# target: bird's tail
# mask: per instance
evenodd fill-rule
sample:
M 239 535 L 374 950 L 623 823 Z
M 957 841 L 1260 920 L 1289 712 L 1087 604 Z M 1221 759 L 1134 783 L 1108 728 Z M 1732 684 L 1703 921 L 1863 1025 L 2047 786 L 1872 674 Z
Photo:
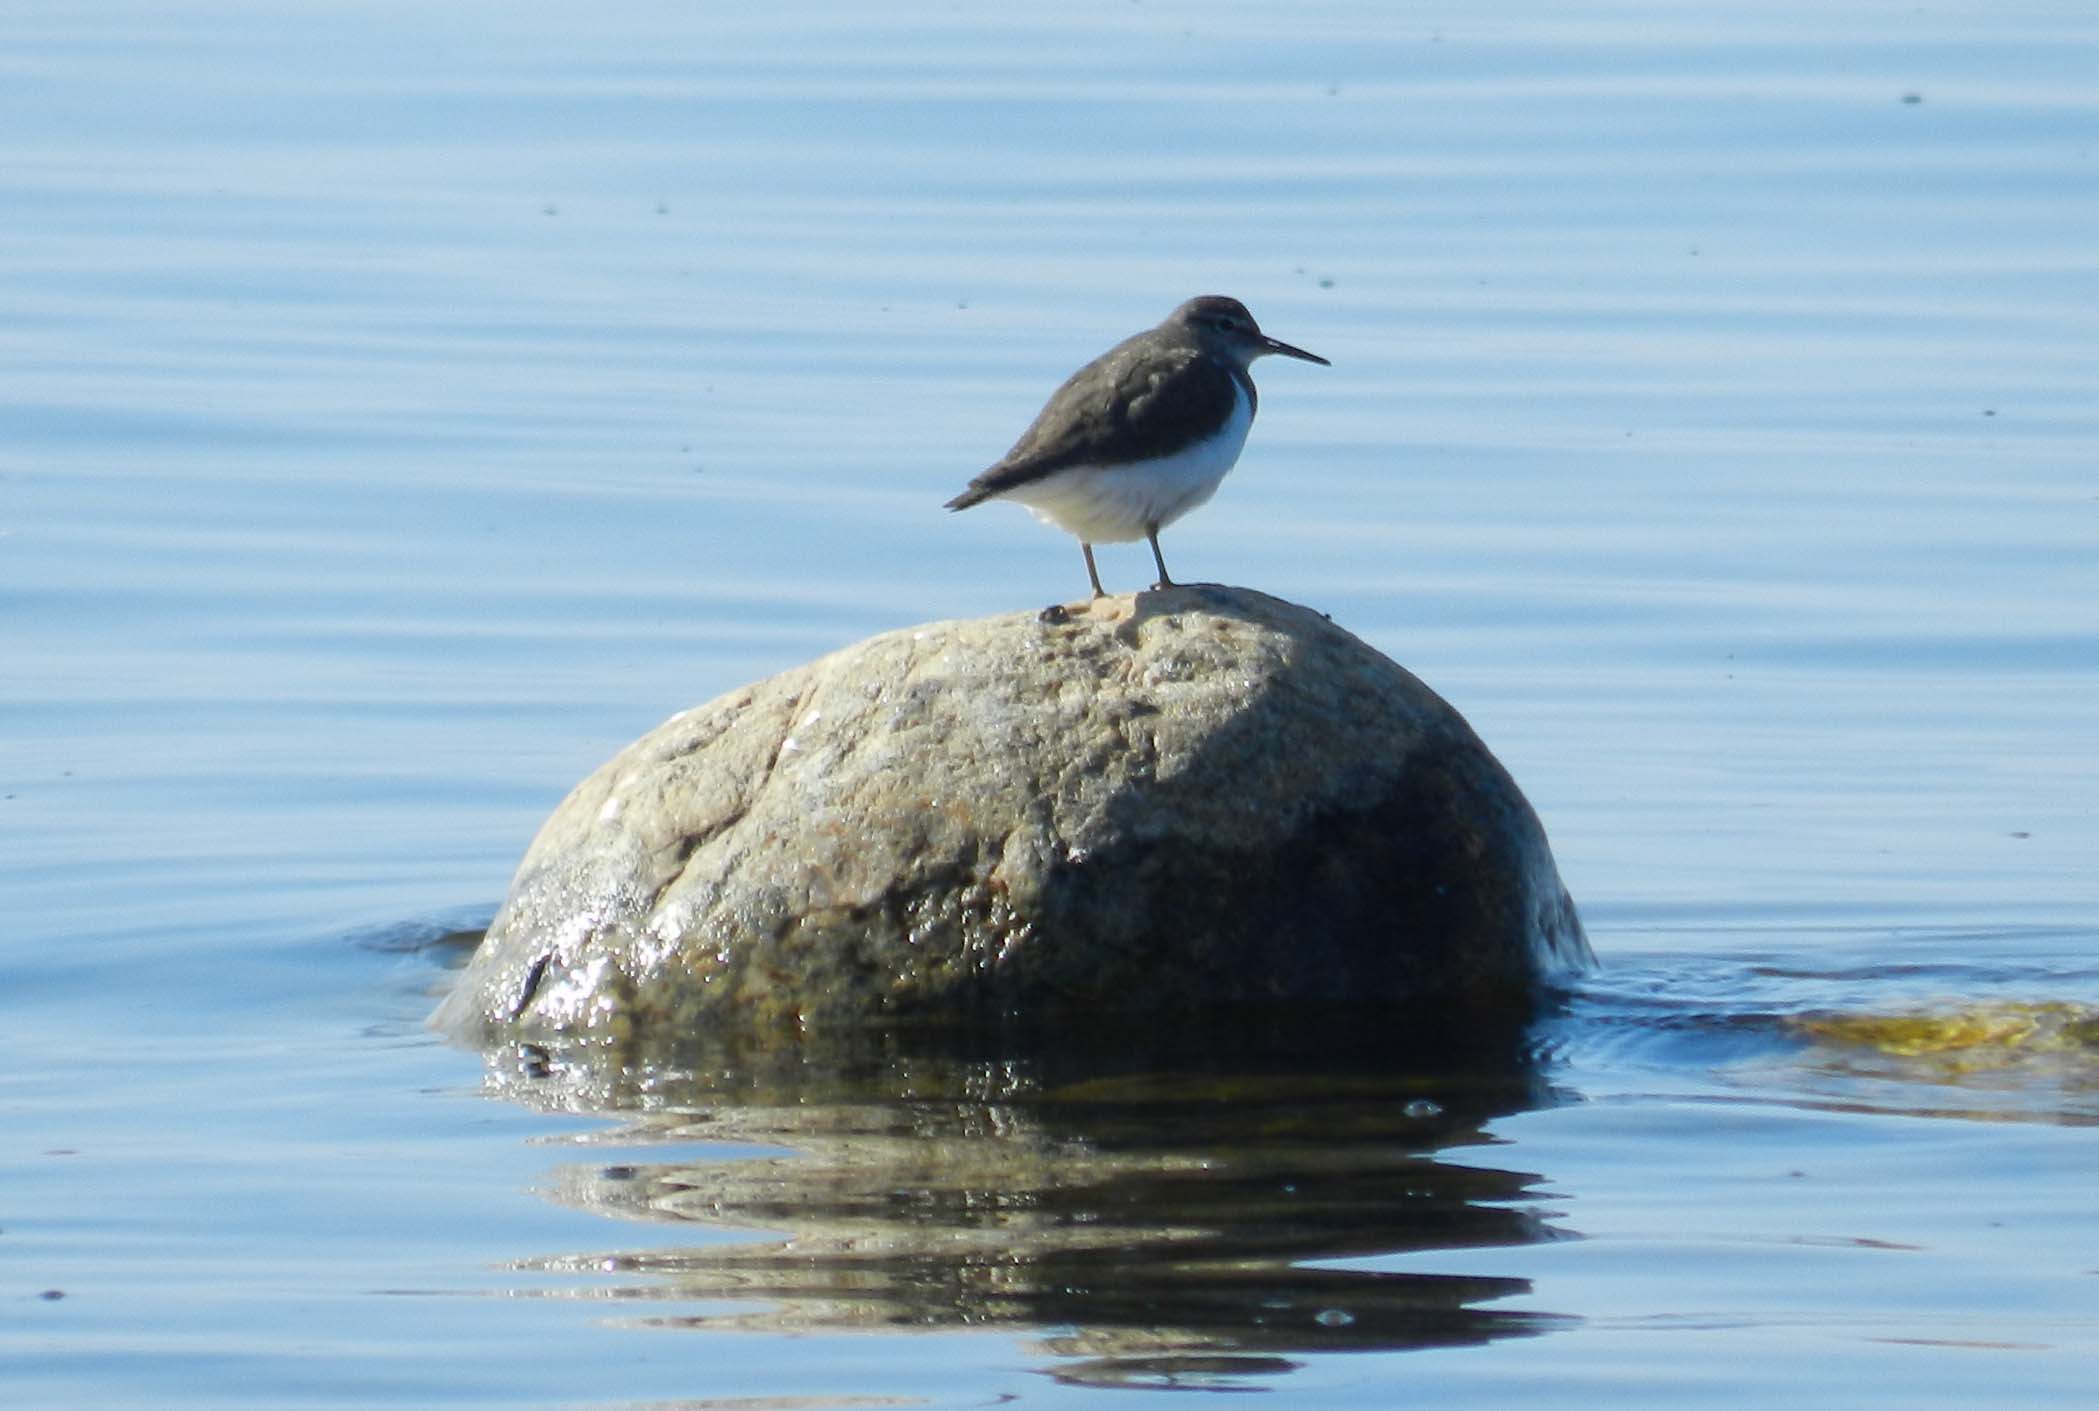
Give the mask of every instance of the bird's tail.
M 991 497 L 992 492 L 980 486 L 973 484 L 961 493 L 946 503 L 944 507 L 952 511 L 964 510 L 982 502 Z

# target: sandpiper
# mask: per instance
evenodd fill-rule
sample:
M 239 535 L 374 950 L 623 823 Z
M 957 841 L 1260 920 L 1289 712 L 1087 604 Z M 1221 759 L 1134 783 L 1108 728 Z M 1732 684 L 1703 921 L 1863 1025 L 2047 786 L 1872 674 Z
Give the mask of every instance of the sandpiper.
M 1105 596 L 1091 551 L 1093 543 L 1148 540 L 1157 564 L 1160 588 L 1173 586 L 1159 549 L 1159 530 L 1209 499 L 1239 457 L 1257 408 L 1258 395 L 1248 370 L 1254 360 L 1274 353 L 1328 366 L 1328 360 L 1263 334 L 1243 303 L 1214 294 L 1187 300 L 1155 327 L 1125 340 L 1072 375 L 1055 393 L 1015 446 L 945 506 L 958 511 L 990 499 L 1009 499 L 1028 507 L 1037 518 L 1079 537 L 1094 597 Z

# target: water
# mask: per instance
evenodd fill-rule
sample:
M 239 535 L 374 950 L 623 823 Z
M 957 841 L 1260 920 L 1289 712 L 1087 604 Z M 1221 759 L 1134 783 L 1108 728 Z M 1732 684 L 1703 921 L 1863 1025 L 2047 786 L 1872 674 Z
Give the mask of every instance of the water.
M 2078 5 L 1065 5 L 1043 14 L 791 4 L 740 17 L 684 5 L 108 4 L 13 6 L 0 61 L 0 1102 L 0 1396 L 18 1406 L 779 1406 L 1135 1404 L 1183 1387 L 1267 1391 L 1291 1404 L 2082 1406 L 2099 1333 L 2099 1229 L 2090 1211 L 2098 1007 L 2099 369 L 2099 25 Z M 1425 677 L 1471 718 L 1539 807 L 1605 964 L 1512 1071 L 1075 1071 L 947 1060 L 758 1075 L 697 1061 L 624 1076 L 448 1050 L 420 1022 L 539 820 L 585 771 L 670 712 L 881 628 L 1043 604 L 1084 584 L 1073 545 L 996 506 L 954 518 L 936 507 L 1008 444 L 1059 376 L 1188 294 L 1218 290 L 1335 367 L 1264 363 L 1261 423 L 1219 499 L 1166 536 L 1175 569 L 1312 602 Z M 1149 570 L 1140 545 L 1101 553 L 1112 588 Z

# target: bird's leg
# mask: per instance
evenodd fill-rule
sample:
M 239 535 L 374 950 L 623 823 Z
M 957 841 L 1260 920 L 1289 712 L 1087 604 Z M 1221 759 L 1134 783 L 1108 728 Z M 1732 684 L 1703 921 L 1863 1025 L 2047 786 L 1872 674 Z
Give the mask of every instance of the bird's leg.
M 1101 598 L 1106 596 L 1097 572 L 1091 544 L 1083 541 L 1081 545 L 1092 589 L 1093 598 Z
M 1157 536 L 1158 525 L 1147 526 L 1147 538 L 1154 556 L 1159 576 L 1155 589 L 1163 589 L 1177 586 L 1170 577 L 1164 563 Z

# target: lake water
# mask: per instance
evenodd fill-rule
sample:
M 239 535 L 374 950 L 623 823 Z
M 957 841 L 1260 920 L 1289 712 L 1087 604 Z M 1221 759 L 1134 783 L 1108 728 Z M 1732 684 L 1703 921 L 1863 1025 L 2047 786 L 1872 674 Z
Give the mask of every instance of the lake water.
M 1187 1389 L 1262 1392 L 1288 1406 L 2086 1406 L 2099 1347 L 2099 16 L 2078 4 L 1065 4 L 1053 7 L 456 3 L 28 2 L 0 22 L 0 1400 L 18 1407 L 803 1407 L 1186 1404 Z M 1509 1070 L 1056 1071 L 1037 1063 L 925 1060 L 758 1075 L 700 1061 L 614 1075 L 450 1049 L 422 1021 L 539 821 L 583 773 L 671 712 L 880 629 L 1079 596 L 1078 552 L 1010 507 L 940 512 L 1074 366 L 1191 294 L 1219 291 L 1335 366 L 1265 362 L 1261 424 L 1224 491 L 1165 539 L 1174 571 L 1312 603 L 1417 672 L 1468 715 L 1537 805 L 1604 963 Z M 1147 580 L 1142 545 L 1101 551 L 1111 589 Z

